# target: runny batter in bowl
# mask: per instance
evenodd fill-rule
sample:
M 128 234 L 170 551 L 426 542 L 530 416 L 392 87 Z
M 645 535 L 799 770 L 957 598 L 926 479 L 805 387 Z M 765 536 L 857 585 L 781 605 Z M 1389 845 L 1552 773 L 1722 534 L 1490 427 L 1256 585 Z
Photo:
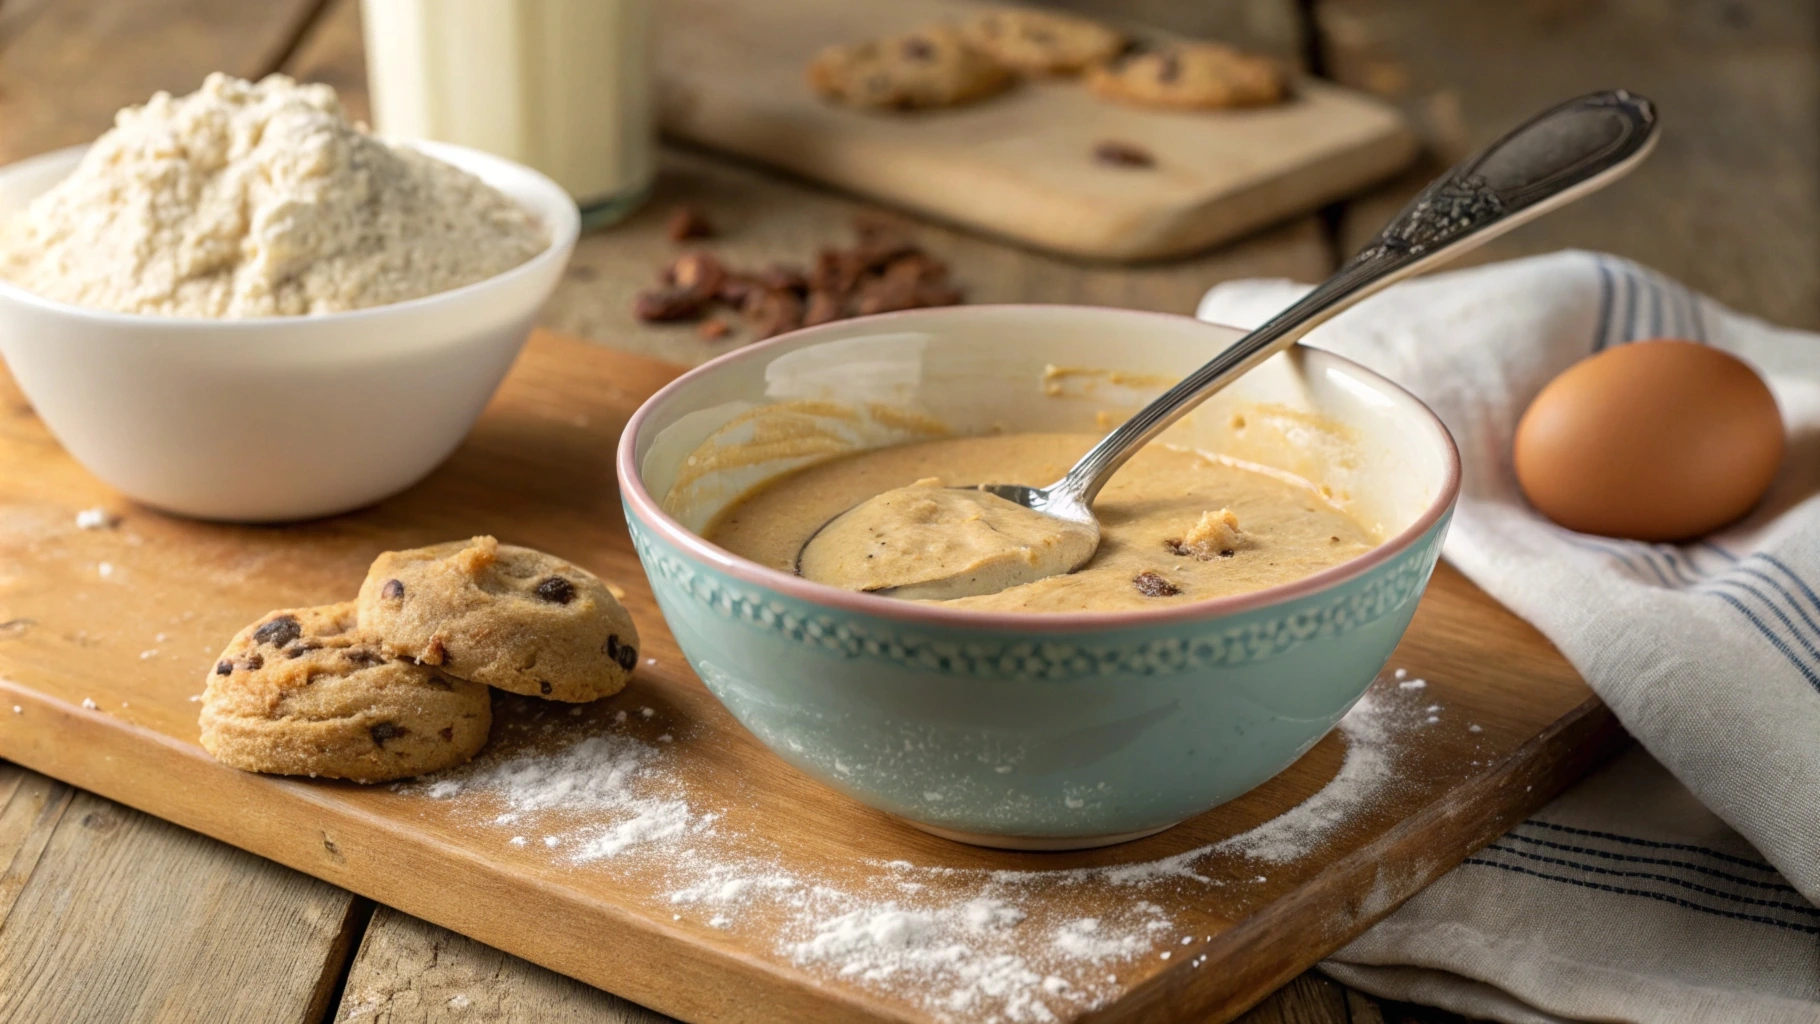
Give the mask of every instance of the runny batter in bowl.
M 1294 581 L 1350 559 L 1376 546 L 1377 538 L 1306 482 L 1187 450 L 1153 444 L 1141 450 L 1111 480 L 1093 504 L 1102 529 L 1098 551 L 1084 568 L 991 594 L 946 600 L 944 605 L 993 611 L 1052 612 L 1141 610 L 1243 593 Z M 941 439 L 887 447 L 835 458 L 771 481 L 736 501 L 709 525 L 705 537 L 736 555 L 790 573 L 805 542 L 830 519 L 881 493 L 925 481 L 957 486 L 989 482 L 1043 484 L 1060 478 L 1099 438 L 1093 435 L 1032 433 Z M 916 559 L 917 545 L 946 542 L 941 534 L 906 530 L 901 538 L 882 537 L 875 558 Z M 863 590 L 847 580 L 826 581 Z

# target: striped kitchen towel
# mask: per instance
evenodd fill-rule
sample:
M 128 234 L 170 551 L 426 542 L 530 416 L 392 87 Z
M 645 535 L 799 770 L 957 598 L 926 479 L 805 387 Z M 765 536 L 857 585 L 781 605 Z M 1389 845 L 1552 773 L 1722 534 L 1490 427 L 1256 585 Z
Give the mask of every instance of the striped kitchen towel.
M 1504 1021 L 1820 1021 L 1820 685 L 1820 337 L 1751 320 L 1627 260 L 1569 252 L 1443 274 L 1393 287 L 1312 333 L 1307 343 L 1343 354 L 1399 382 L 1430 405 L 1454 433 L 1465 462 L 1462 491 L 1444 554 L 1464 574 L 1550 637 L 1644 748 L 1623 757 L 1472 858 L 1334 956 L 1329 972 L 1368 991 Z M 1574 534 L 1533 513 L 1516 485 L 1510 454 L 1517 420 L 1541 386 L 1579 359 L 1609 346 L 1664 335 L 1727 349 L 1759 369 L 1777 398 L 1789 436 L 1788 458 L 1768 498 L 1747 520 L 1693 545 L 1645 544 Z M 1200 304 L 1201 318 L 1243 326 L 1259 323 L 1307 289 L 1286 281 L 1241 281 L 1219 285 Z

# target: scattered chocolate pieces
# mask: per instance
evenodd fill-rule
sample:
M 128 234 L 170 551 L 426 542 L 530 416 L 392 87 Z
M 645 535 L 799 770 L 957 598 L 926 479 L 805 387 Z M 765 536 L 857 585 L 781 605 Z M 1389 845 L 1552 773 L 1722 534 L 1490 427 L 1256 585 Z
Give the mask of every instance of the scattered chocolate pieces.
M 409 730 L 390 721 L 382 721 L 369 728 L 369 733 L 375 745 L 382 747 L 388 741 L 408 734 Z
M 711 237 L 716 233 L 713 225 L 699 210 L 691 206 L 684 205 L 674 208 L 666 224 L 666 234 L 671 241 L 679 243 L 691 240 Z
M 757 339 L 846 318 L 905 309 L 959 304 L 964 299 L 960 290 L 949 281 L 949 267 L 917 246 L 903 221 L 874 212 L 855 217 L 856 243 L 850 248 L 822 248 L 809 271 L 779 263 L 753 271 L 730 269 L 708 252 L 696 250 L 679 257 L 662 275 L 662 287 L 639 294 L 634 305 L 635 316 L 649 322 L 697 319 L 717 301 L 739 309 Z M 704 340 L 719 340 L 731 333 L 731 326 L 720 319 L 708 319 L 697 330 Z
M 1140 593 L 1150 597 L 1167 597 L 1181 594 L 1180 588 L 1171 583 L 1166 579 L 1153 571 L 1146 571 L 1134 577 L 1133 582 Z
M 404 598 L 405 588 L 401 581 L 397 579 L 387 579 L 382 588 L 381 593 L 384 598 L 395 600 Z
M 1105 165 L 1124 168 L 1147 168 L 1155 166 L 1155 157 L 1147 150 L 1132 143 L 1118 140 L 1105 140 L 1095 145 L 1092 154 L 1095 161 Z

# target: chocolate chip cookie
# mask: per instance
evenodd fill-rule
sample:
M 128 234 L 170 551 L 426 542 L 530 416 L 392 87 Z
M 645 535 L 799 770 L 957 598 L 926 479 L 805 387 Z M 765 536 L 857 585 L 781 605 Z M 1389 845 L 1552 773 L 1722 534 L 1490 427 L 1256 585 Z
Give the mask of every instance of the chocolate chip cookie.
M 1106 98 L 1143 106 L 1190 109 L 1220 109 L 1277 103 L 1287 95 L 1287 80 L 1279 65 L 1267 58 L 1246 54 L 1217 43 L 1183 43 L 1154 51 L 1130 54 L 1087 72 L 1087 88 Z
M 359 628 L 379 639 L 387 655 L 410 658 L 453 675 L 516 693 L 570 702 L 588 702 L 620 691 L 637 663 L 639 639 L 630 617 L 601 580 L 573 564 L 531 549 L 498 543 L 492 536 L 382 554 L 373 563 L 358 595 Z
M 215 759 L 234 767 L 257 772 L 342 778 L 366 783 L 386 781 L 451 767 L 469 760 L 486 742 L 491 721 L 490 693 L 481 684 L 452 677 L 438 669 L 387 656 L 376 641 L 358 631 L 355 602 L 271 612 L 233 637 L 209 674 L 201 712 L 201 744 Z
M 1113 58 L 1124 49 L 1128 41 L 1120 32 L 1088 19 L 1060 13 L 1023 9 L 992 10 L 960 25 L 964 41 L 1015 70 L 1030 74 L 1072 74 Z
M 890 37 L 828 47 L 815 57 L 806 70 L 809 84 L 822 97 L 844 105 L 869 109 L 907 109 L 956 106 L 996 93 L 1012 83 L 1013 73 L 1003 64 L 966 43 L 959 32 L 946 26 L 933 26 L 922 30 Z

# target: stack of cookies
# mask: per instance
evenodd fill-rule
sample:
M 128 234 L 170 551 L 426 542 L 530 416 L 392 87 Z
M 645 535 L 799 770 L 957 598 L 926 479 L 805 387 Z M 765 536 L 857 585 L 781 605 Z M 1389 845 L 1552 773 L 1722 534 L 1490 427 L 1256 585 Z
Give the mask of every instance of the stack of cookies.
M 1179 109 L 1218 109 L 1275 103 L 1287 95 L 1287 78 L 1275 62 L 1213 42 L 1184 42 L 1151 49 L 1138 49 L 1126 35 L 1090 19 L 1048 11 L 1009 8 L 990 10 L 955 25 L 934 25 L 900 35 L 827 47 L 808 66 L 808 81 L 817 94 L 836 103 L 866 109 L 913 109 L 958 106 L 999 93 L 1024 76 L 1084 75 L 1089 90 L 1108 99 L 1144 106 Z
M 600 578 L 562 559 L 486 537 L 379 555 L 353 602 L 271 612 L 234 636 L 209 675 L 200 718 L 202 745 L 219 761 L 244 770 L 381 782 L 451 767 L 467 761 L 485 745 L 491 722 L 490 688 L 558 701 L 587 702 L 616 693 L 626 685 L 637 662 L 639 639 L 630 616 Z

